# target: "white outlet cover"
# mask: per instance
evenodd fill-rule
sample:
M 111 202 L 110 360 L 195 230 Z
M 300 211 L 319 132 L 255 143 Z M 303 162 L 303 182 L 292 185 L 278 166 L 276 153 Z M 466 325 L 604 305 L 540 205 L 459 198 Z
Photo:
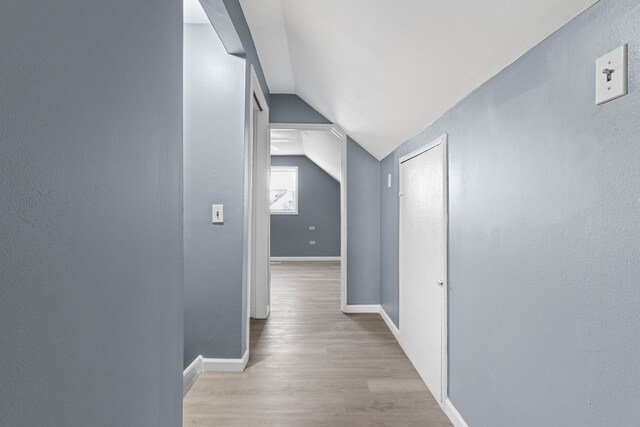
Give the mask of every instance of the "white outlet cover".
M 599 105 L 628 94 L 628 58 L 628 48 L 626 44 L 604 55 L 596 60 L 595 74 L 596 76 L 596 104 Z M 606 70 L 610 70 L 610 79 L 609 81 Z

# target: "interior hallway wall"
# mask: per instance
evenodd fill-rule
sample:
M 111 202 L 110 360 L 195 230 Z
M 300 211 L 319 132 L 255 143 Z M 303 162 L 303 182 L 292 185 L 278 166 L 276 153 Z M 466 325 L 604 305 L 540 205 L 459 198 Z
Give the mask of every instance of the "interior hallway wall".
M 95 0 L 52 2 L 29 0 L 7 0 L 0 2 L 0 183 L 0 426 L 179 426 L 182 421 L 182 130 L 182 2 L 130 0 L 114 4 Z
M 242 331 L 244 302 L 242 282 L 243 278 L 243 242 L 245 198 L 244 181 L 245 149 L 245 59 L 227 54 L 212 25 L 189 24 L 184 26 L 184 238 L 185 302 L 184 367 L 188 366 L 199 354 L 211 358 L 241 358 L 243 350 Z M 211 204 L 224 204 L 224 224 L 212 224 Z
M 449 135 L 450 195 L 449 393 L 453 403 L 470 426 L 640 425 L 640 360 L 637 356 L 640 351 L 640 244 L 640 150 L 637 143 L 640 132 L 640 6 L 636 0 L 602 0 L 493 78 L 415 138 L 407 142 L 381 163 L 381 184 L 391 172 L 393 188 L 381 187 L 382 275 L 382 302 L 397 323 L 398 158 L 448 131 Z M 594 105 L 594 64 L 597 57 L 629 42 L 630 95 L 600 106 Z
M 246 334 L 247 316 L 246 309 L 247 287 L 249 182 L 248 178 L 249 154 L 249 121 L 252 96 L 250 88 L 252 66 L 268 103 L 269 91 L 250 31 L 238 0 L 199 0 L 215 27 L 216 44 L 213 52 L 203 51 L 201 57 L 195 54 L 185 66 L 201 67 L 200 74 L 186 77 L 198 82 L 204 90 L 194 89 L 191 99 L 194 109 L 202 109 L 216 116 L 189 118 L 195 134 L 200 133 L 201 142 L 194 144 L 194 157 L 188 161 L 191 167 L 184 174 L 191 179 L 188 184 L 185 180 L 185 191 L 192 191 L 197 204 L 185 209 L 185 215 L 192 214 L 191 222 L 185 226 L 185 238 L 194 243 L 186 249 L 185 261 L 189 263 L 185 277 L 188 284 L 187 307 L 185 311 L 185 367 L 199 354 L 209 357 L 240 358 L 246 350 Z M 225 225 L 212 228 L 209 218 L 214 196 L 225 201 Z M 210 301 L 224 308 L 218 317 L 210 312 Z M 237 126 L 238 104 L 242 103 L 240 140 Z M 219 276 L 215 267 L 219 261 L 224 265 Z M 239 91 L 237 86 L 241 80 L 245 90 Z M 209 228 L 202 224 L 204 217 L 209 222 Z M 222 243 L 230 241 L 230 250 Z M 229 81 L 229 88 L 224 88 L 224 81 Z M 207 325 L 206 330 L 198 330 L 202 325 Z M 231 106 L 230 110 L 226 110 L 226 102 Z M 209 264 L 210 258 L 219 260 Z M 239 243 L 240 253 L 236 252 Z
M 380 164 L 376 159 L 353 140 L 348 137 L 347 148 L 347 260 L 348 304 L 380 304 L 380 234 L 379 230 L 380 194 L 379 180 L 380 172 Z M 270 98 L 270 123 L 318 123 L 325 124 L 332 123 L 296 95 L 288 94 L 272 94 Z
M 340 190 L 340 183 L 305 156 L 271 156 L 271 166 L 298 166 L 298 215 L 271 215 L 271 229 L 270 244 L 272 257 L 339 257 L 341 249 L 340 228 L 341 223 Z M 316 230 L 309 230 L 309 226 L 314 226 Z M 311 245 L 309 241 L 315 241 L 315 245 Z

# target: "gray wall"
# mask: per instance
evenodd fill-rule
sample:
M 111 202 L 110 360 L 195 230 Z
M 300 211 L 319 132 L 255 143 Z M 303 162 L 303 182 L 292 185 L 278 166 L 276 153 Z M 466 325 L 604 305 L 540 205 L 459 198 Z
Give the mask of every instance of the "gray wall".
M 247 281 L 249 241 L 248 233 L 250 193 L 249 182 L 249 151 L 251 137 L 250 133 L 250 110 L 252 106 L 253 93 L 251 93 L 251 67 L 253 66 L 255 73 L 267 102 L 269 104 L 269 90 L 251 33 L 242 10 L 239 0 L 204 0 L 204 3 L 218 2 L 223 1 L 226 12 L 242 45 L 243 52 L 240 56 L 245 58 L 244 127 L 244 191 L 243 228 L 242 237 L 243 241 L 242 252 L 241 282 L 242 292 L 241 299 L 246 302 L 248 285 Z M 246 312 L 248 307 L 243 303 L 241 307 L 241 355 L 246 351 L 246 337 L 248 316 Z M 216 27 L 216 31 L 222 33 L 222 28 Z
M 397 261 L 399 257 L 399 203 L 398 196 L 399 192 L 398 163 L 399 156 L 395 152 L 380 162 L 380 254 L 381 258 L 380 263 L 380 304 L 397 327 L 399 323 L 399 296 L 398 292 L 399 282 L 399 266 Z M 391 187 L 388 187 L 388 174 L 391 174 Z
M 324 117 L 298 96 L 294 94 L 272 94 L 270 98 L 270 123 L 294 123 L 331 124 L 331 122 Z
M 640 55 L 640 6 L 636 0 L 603 0 L 514 63 L 382 163 L 381 176 L 392 170 L 397 183 L 397 158 L 442 134 L 449 131 L 450 185 L 450 213 L 449 390 L 452 401 L 470 426 L 566 426 L 639 425 L 640 353 L 640 244 L 640 150 L 638 146 L 640 103 L 639 89 Z M 626 42 L 630 43 L 630 95 L 602 106 L 594 106 L 594 59 Z M 382 222 L 383 304 L 396 305 L 397 201 L 385 187 L 381 188 Z
M 348 230 L 347 261 L 348 265 L 347 274 L 347 303 L 351 305 L 360 304 L 380 304 L 380 235 L 379 231 L 380 217 L 380 187 L 379 183 L 380 169 L 380 164 L 377 159 L 370 154 L 353 140 L 348 137 L 347 152 L 348 165 L 347 174 L 347 222 Z
M 244 305 L 242 284 L 244 209 L 244 162 L 245 60 L 227 54 L 213 28 L 203 24 L 189 24 L 184 30 L 184 203 L 185 325 L 184 348 L 184 367 L 192 362 L 199 354 L 212 358 L 239 358 L 242 354 L 242 312 Z M 225 224 L 211 224 L 211 207 L 214 203 L 224 204 Z
M 347 304 L 380 304 L 380 248 L 379 229 L 380 209 L 379 162 L 352 139 L 348 137 L 347 158 L 347 254 L 348 258 L 347 279 Z M 296 95 L 285 94 L 279 95 L 273 94 L 270 99 L 270 123 L 330 123 L 327 119 Z
M 0 118 L 0 325 L 0 426 L 179 426 L 182 418 L 182 279 L 181 138 L 182 11 L 180 2 L 128 0 L 115 7 L 109 2 L 93 1 L 42 2 L 30 0 L 0 1 Z
M 270 238 L 271 256 L 279 257 L 340 256 L 341 249 L 340 232 L 340 183 L 333 178 L 305 156 L 271 156 L 271 166 L 298 166 L 298 215 L 271 215 L 271 234 Z M 315 246 L 308 243 L 312 240 L 316 240 Z M 315 226 L 315 231 L 309 230 L 309 226 Z
M 254 42 L 239 0 L 201 0 L 203 4 L 223 2 L 227 13 L 236 33 L 237 37 L 242 45 L 243 52 L 239 55 L 246 59 L 246 70 L 247 82 L 249 82 L 250 74 L 250 67 L 253 66 L 262 89 L 269 103 L 269 89 L 261 65 Z M 216 28 L 217 31 L 223 31 L 219 28 Z M 247 84 L 247 93 L 249 87 Z

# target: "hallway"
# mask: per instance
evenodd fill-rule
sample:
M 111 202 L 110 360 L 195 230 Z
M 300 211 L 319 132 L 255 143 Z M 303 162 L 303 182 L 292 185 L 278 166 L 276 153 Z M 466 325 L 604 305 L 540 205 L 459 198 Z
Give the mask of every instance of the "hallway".
M 379 315 L 375 314 L 346 315 L 340 312 L 340 263 L 285 262 L 272 265 L 272 313 L 267 321 L 251 321 L 251 356 L 244 373 L 203 373 L 184 399 L 184 425 L 228 426 L 233 425 L 258 426 L 296 426 L 317 425 L 340 426 L 450 426 L 448 419 L 433 398 Z

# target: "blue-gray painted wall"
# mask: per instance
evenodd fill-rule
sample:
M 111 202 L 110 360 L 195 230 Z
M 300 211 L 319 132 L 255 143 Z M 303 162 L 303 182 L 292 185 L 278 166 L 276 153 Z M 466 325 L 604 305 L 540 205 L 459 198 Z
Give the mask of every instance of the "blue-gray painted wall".
M 380 285 L 380 304 L 397 327 L 399 323 L 399 266 L 397 261 L 399 257 L 399 206 L 398 161 L 399 157 L 394 153 L 384 158 L 380 163 L 380 221 L 379 225 L 380 233 Z M 388 187 L 388 177 L 391 173 L 391 187 Z
M 253 66 L 262 89 L 268 101 L 270 92 L 262 68 L 252 36 L 245 17 L 239 0 L 200 0 L 204 3 L 217 2 L 215 3 L 223 2 L 228 16 L 233 25 L 233 30 L 235 30 L 237 37 L 241 41 L 243 52 L 238 54 L 246 59 L 247 70 L 247 83 L 250 76 L 250 67 Z M 216 27 L 216 31 L 221 32 L 222 28 Z M 234 54 L 237 52 L 230 52 Z
M 188 366 L 198 355 L 213 358 L 240 358 L 243 351 L 242 333 L 244 300 L 243 295 L 243 242 L 245 198 L 244 186 L 245 144 L 244 124 L 245 118 L 245 59 L 227 54 L 213 27 L 203 24 L 184 25 L 184 239 L 185 299 L 184 367 Z M 211 204 L 224 204 L 224 224 L 212 224 Z
M 394 189 L 381 188 L 382 272 L 382 304 L 397 313 L 397 162 L 401 156 L 448 131 L 449 135 L 450 194 L 449 397 L 470 426 L 617 426 L 640 425 L 640 309 L 640 152 L 638 136 L 640 132 L 640 4 L 635 0 L 602 0 L 500 73 L 415 138 L 402 146 L 381 163 L 381 182 L 393 172 Z M 630 95 L 601 106 L 594 105 L 594 59 L 629 42 Z
M 271 256 L 280 257 L 339 257 L 341 250 L 340 227 L 340 183 L 305 156 L 271 156 L 271 166 L 298 166 L 298 215 L 271 215 L 271 232 L 270 236 Z M 316 241 L 316 245 L 309 245 L 311 240 Z M 309 226 L 315 226 L 315 230 L 309 230 Z
M 226 263 L 221 277 L 200 259 L 200 267 L 194 267 L 200 285 L 199 292 L 204 298 L 187 302 L 185 313 L 196 311 L 202 314 L 195 316 L 192 323 L 190 314 L 186 318 L 184 365 L 188 365 L 201 351 L 208 357 L 241 357 L 246 349 L 246 303 L 247 280 L 246 274 L 248 243 L 247 229 L 249 197 L 247 174 L 249 145 L 249 121 L 252 96 L 250 92 L 251 70 L 253 66 L 265 98 L 269 101 L 269 90 L 250 31 L 238 0 L 201 0 L 202 5 L 212 21 L 219 41 L 214 51 L 219 64 L 244 63 L 244 92 L 234 94 L 226 93 L 220 98 L 213 92 L 206 108 L 218 111 L 225 110 L 225 102 L 231 102 L 234 107 L 233 111 L 226 111 L 220 115 L 220 120 L 202 120 L 202 125 L 210 127 L 205 132 L 214 131 L 228 138 L 228 131 L 223 120 L 232 116 L 233 123 L 238 116 L 234 106 L 241 100 L 243 104 L 243 132 L 241 146 L 237 142 L 237 129 L 233 126 L 233 138 L 226 141 L 216 138 L 214 146 L 200 146 L 206 153 L 202 159 L 196 161 L 199 165 L 196 170 L 185 172 L 192 175 L 193 181 L 210 184 L 213 177 L 223 179 L 214 184 L 221 187 L 221 182 L 231 181 L 215 192 L 231 199 L 230 206 L 225 205 L 225 218 L 228 218 L 229 207 L 234 214 L 232 224 L 221 233 L 228 239 L 228 245 L 220 245 L 219 240 L 211 242 L 207 239 L 213 237 L 208 231 L 201 235 L 194 231 L 193 236 L 209 249 L 208 253 L 195 256 L 199 258 L 204 256 L 223 260 L 228 259 L 230 252 L 236 256 L 230 263 Z M 222 315 L 225 321 L 212 325 L 209 331 L 198 331 L 200 317 L 204 316 L 210 321 L 215 317 L 203 302 L 215 300 L 228 310 L 236 305 L 225 305 L 225 301 L 240 302 L 240 323 L 236 324 L 232 319 L 239 316 L 224 317 L 230 312 L 223 310 Z M 223 64 L 222 79 L 230 79 L 234 92 L 239 78 L 237 70 L 229 72 Z M 204 58 L 210 58 L 207 68 L 214 66 L 211 52 L 203 52 Z M 215 80 L 215 74 L 199 77 L 205 87 L 207 78 Z M 221 280 L 226 286 L 209 287 L 208 283 Z M 238 200 L 237 185 L 242 186 L 242 201 Z M 224 177 L 230 165 L 234 165 L 232 173 Z M 229 55 L 225 56 L 218 46 L 222 46 Z M 221 168 L 212 171 L 207 164 Z M 203 194 L 212 191 L 213 187 L 207 187 Z M 200 210 L 195 214 L 200 218 L 204 213 Z M 238 164 L 238 155 L 242 155 L 242 163 Z M 240 248 L 240 255 L 236 253 L 238 244 Z M 239 288 L 240 292 L 239 298 L 236 293 Z M 215 160 L 211 157 L 215 151 Z
M 347 296 L 347 304 L 380 304 L 380 299 L 380 220 L 380 164 L 376 159 L 353 140 L 348 137 L 347 150 Z M 296 95 L 285 94 L 277 95 L 273 94 L 270 100 L 270 123 L 330 123 L 327 119 Z
M 270 98 L 270 123 L 295 123 L 328 124 L 332 123 L 328 120 L 298 96 L 294 94 L 272 94 Z
M 9 0 L 0 3 L 0 214 L 0 426 L 179 426 L 182 421 L 182 123 L 182 3 L 129 0 L 117 4 L 95 0 L 55 2 Z
M 241 57 L 245 58 L 244 129 L 244 198 L 243 221 L 244 225 L 242 233 L 242 274 L 241 278 L 242 296 L 242 301 L 246 301 L 248 285 L 247 280 L 249 246 L 248 248 L 249 237 L 248 233 L 250 194 L 249 165 L 249 157 L 251 140 L 250 129 L 250 111 L 252 107 L 253 97 L 251 90 L 251 69 L 254 69 L 267 103 L 269 103 L 270 93 L 261 65 L 254 42 L 239 0 L 202 0 L 206 2 L 224 2 L 224 8 L 243 47 Z M 241 348 L 239 358 L 246 351 L 246 337 L 248 316 L 246 304 L 242 304 L 241 329 Z M 216 31 L 221 32 L 222 28 L 216 27 Z
M 347 254 L 347 304 L 351 305 L 364 304 L 380 304 L 380 227 L 380 187 L 379 183 L 380 169 L 379 161 L 349 137 L 347 143 L 347 225 L 348 229 Z

